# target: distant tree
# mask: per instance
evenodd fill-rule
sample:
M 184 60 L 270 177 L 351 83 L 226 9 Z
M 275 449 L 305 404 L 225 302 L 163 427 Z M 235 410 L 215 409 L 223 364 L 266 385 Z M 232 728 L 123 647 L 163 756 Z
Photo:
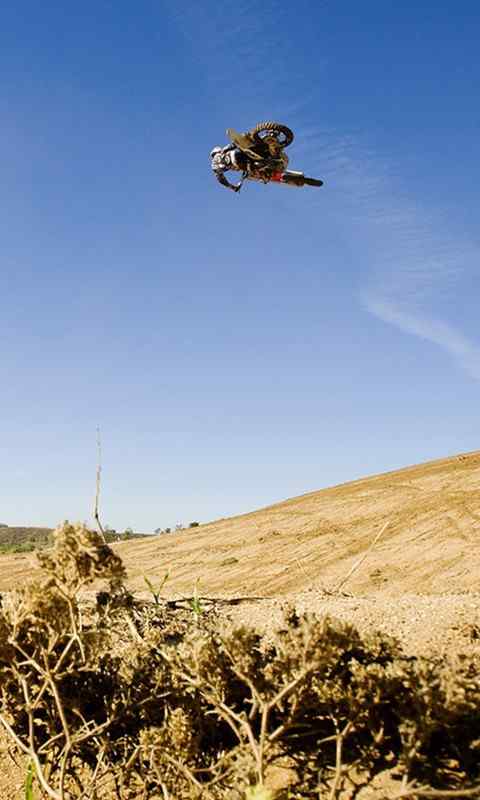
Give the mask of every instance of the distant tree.
M 5 523 L 0 523 L 0 528 L 8 528 L 9 526 Z
M 184 527 L 182 523 L 177 523 L 174 530 L 179 531 L 184 529 Z
M 200 523 L 198 521 L 194 521 L 189 524 L 189 528 L 192 528 L 199 527 Z
M 171 532 L 171 528 L 170 527 L 166 527 L 164 532 L 168 534 L 169 533 Z
M 158 535 L 162 533 L 162 528 L 156 528 L 154 531 L 154 533 Z
M 125 539 L 131 539 L 133 536 L 133 530 L 131 527 L 127 527 L 124 532 L 123 537 Z

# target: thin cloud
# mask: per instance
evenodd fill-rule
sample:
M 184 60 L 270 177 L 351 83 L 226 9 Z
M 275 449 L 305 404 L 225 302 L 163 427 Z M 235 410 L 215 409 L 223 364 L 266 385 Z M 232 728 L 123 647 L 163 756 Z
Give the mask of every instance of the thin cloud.
M 205 81 L 218 105 L 232 104 L 232 111 L 247 102 L 253 116 L 250 124 L 279 114 L 287 123 L 290 113 L 294 116 L 307 105 L 315 90 L 310 89 L 309 68 L 298 55 L 299 44 L 295 39 L 284 35 L 289 25 L 289 7 L 280 0 L 265 0 L 260 4 L 247 0 L 227 0 L 216 6 L 210 3 L 207 13 L 203 4 L 186 3 L 183 7 L 173 0 L 163 0 L 164 7 L 189 44 L 203 70 Z M 302 87 L 301 99 L 292 87 Z M 311 0 L 304 0 L 308 10 Z M 260 112 L 259 120 L 254 118 Z
M 441 347 L 474 379 L 480 380 L 480 346 L 470 340 L 459 331 L 449 324 L 442 321 L 422 316 L 417 316 L 404 310 L 385 300 L 366 293 L 364 297 L 365 305 L 370 312 L 387 323 L 394 325 L 406 332 L 433 343 Z
M 365 152 L 353 137 L 339 136 L 329 131 L 307 130 L 296 150 L 313 164 L 336 194 L 347 213 L 349 231 L 345 234 L 362 254 L 364 270 L 359 296 L 366 310 L 386 323 L 440 347 L 475 380 L 480 380 L 480 345 L 464 334 L 457 322 L 444 319 L 444 312 L 436 310 L 448 305 L 447 301 L 470 276 L 477 273 L 480 262 L 480 248 L 453 230 L 451 225 L 438 210 L 414 203 L 396 187 L 403 185 L 396 177 L 397 167 L 381 160 L 376 154 Z
M 480 345 L 469 339 L 456 324 L 446 320 L 435 310 L 446 305 L 445 301 L 454 294 L 459 292 L 459 284 L 478 268 L 480 253 L 478 247 L 455 238 L 430 222 L 423 222 L 421 218 L 411 213 L 391 209 L 375 216 L 369 223 L 372 227 L 370 233 L 380 252 L 380 262 L 372 267 L 361 293 L 361 298 L 367 310 L 384 321 L 418 337 L 440 346 L 473 378 L 480 379 Z
M 454 294 L 458 294 L 462 280 L 467 279 L 480 262 L 480 252 L 478 248 L 443 230 L 440 221 L 436 227 L 431 220 L 422 220 L 422 214 L 391 208 L 372 215 L 368 223 L 371 227 L 370 234 L 381 258 L 372 266 L 360 294 L 363 304 L 370 313 L 408 333 L 436 344 L 449 354 L 472 378 L 480 379 L 480 345 L 468 338 L 456 323 L 443 319 L 444 311 L 435 311 L 446 306 L 446 300 Z

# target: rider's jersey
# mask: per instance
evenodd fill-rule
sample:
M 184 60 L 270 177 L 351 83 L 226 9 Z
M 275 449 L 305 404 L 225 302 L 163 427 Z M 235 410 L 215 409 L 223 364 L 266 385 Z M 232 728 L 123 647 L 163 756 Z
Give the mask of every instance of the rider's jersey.
M 211 164 L 212 170 L 216 173 L 222 173 L 229 170 L 241 171 L 243 168 L 240 164 L 242 153 L 233 145 L 226 145 L 220 152 L 216 153 L 212 160 Z

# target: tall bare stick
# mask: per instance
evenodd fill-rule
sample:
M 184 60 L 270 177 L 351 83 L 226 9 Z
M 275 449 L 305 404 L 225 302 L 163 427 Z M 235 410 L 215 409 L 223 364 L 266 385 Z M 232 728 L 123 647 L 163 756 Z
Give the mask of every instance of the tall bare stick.
M 97 426 L 97 451 L 98 455 L 96 477 L 96 491 L 95 496 L 94 517 L 97 523 L 99 530 L 104 542 L 106 543 L 105 533 L 99 517 L 99 504 L 101 484 L 101 472 L 102 468 L 101 459 L 101 443 L 100 428 Z
M 359 560 L 355 563 L 347 574 L 337 585 L 333 590 L 333 592 L 338 592 L 345 584 L 354 572 L 359 568 L 373 548 L 377 543 L 384 532 L 390 523 L 389 519 L 380 530 L 375 537 L 365 552 Z

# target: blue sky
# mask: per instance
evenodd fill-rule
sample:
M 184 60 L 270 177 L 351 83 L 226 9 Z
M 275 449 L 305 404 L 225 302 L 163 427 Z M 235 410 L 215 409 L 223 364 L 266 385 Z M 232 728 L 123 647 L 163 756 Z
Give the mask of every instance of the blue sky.
M 1 441 L 0 521 L 12 524 L 46 524 L 91 517 L 95 484 L 97 426 L 101 431 L 103 456 L 102 517 L 107 524 L 141 530 L 227 516 L 350 479 L 480 447 L 478 428 L 480 338 L 478 334 L 480 137 L 479 62 L 480 8 L 473 2 L 283 2 L 151 0 L 73 3 L 6 2 L 0 13 L 0 227 Z M 326 180 L 322 190 L 250 184 L 238 196 L 219 187 L 210 173 L 208 154 L 213 145 L 224 143 L 227 126 L 243 130 L 266 118 L 287 123 L 297 134 L 289 152 L 292 167 Z

